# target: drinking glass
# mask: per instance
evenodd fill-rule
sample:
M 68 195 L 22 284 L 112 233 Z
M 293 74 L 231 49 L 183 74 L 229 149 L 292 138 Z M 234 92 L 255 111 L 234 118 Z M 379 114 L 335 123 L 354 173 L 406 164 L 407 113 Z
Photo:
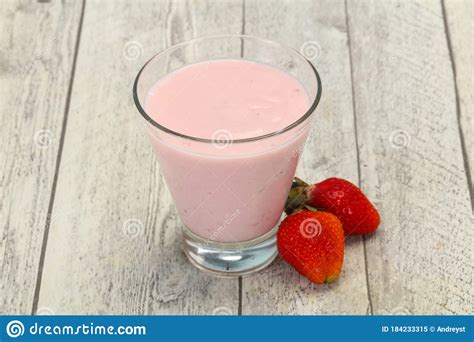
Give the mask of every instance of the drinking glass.
M 140 70 L 134 82 L 133 95 L 136 106 L 143 120 L 146 132 L 156 153 L 160 167 L 182 222 L 182 248 L 193 265 L 217 275 L 228 276 L 242 275 L 259 270 L 271 263 L 277 254 L 276 233 L 291 183 L 321 95 L 321 82 L 315 67 L 297 51 L 274 41 L 245 35 L 225 35 L 200 38 L 175 45 L 153 56 Z M 223 127 L 207 138 L 187 135 L 164 126 L 147 113 L 145 102 L 148 93 L 156 82 L 174 71 L 191 64 L 226 59 L 238 60 L 242 59 L 271 66 L 289 74 L 298 80 L 306 91 L 309 99 L 309 108 L 294 122 L 276 132 L 234 140 L 229 130 Z M 187 101 L 175 94 L 179 101 Z

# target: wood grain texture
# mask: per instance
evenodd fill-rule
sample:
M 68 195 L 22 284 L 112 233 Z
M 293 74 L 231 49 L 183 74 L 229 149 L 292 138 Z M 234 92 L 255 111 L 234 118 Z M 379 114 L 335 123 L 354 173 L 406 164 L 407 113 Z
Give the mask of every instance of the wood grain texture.
M 170 45 L 199 36 L 221 33 L 240 33 L 242 21 L 241 1 L 210 2 L 126 1 L 96 1 L 87 1 L 72 101 L 65 141 L 64 154 L 59 176 L 57 192 L 51 224 L 40 294 L 39 309 L 57 313 L 116 314 L 190 314 L 238 313 L 238 279 L 215 278 L 199 271 L 189 263 L 180 249 L 179 220 L 167 189 L 161 176 L 157 161 L 138 121 L 139 115 L 132 102 L 132 83 L 141 65 L 156 52 Z
M 53 181 L 74 52 L 82 3 L 72 1 L 42 4 L 37 2 L 8 0 L 1 3 L 0 11 L 0 195 L 0 313 L 5 314 L 31 314 L 44 232 L 48 217 L 48 207 Z
M 472 190 L 472 182 L 474 178 L 474 73 L 474 2 L 467 0 L 444 0 L 444 5 L 447 22 L 447 35 L 450 40 L 450 45 L 454 66 L 457 87 L 459 112 L 458 114 L 464 141 L 465 157 L 467 159 L 466 168 L 470 175 L 471 185 L 471 202 L 474 200 Z
M 454 82 L 445 33 L 440 1 L 367 1 L 348 1 L 349 22 L 358 137 L 359 144 L 362 188 L 380 209 L 383 223 L 378 232 L 367 240 L 369 284 L 375 314 L 395 313 L 422 314 L 449 314 L 472 313 L 473 303 L 473 221 L 457 123 Z
M 311 182 L 316 182 L 332 176 L 339 176 L 350 180 L 357 184 L 358 180 L 357 158 L 351 88 L 350 62 L 345 19 L 344 1 L 246 1 L 245 3 L 245 33 L 282 41 L 311 57 L 322 78 L 322 97 L 311 133 L 297 171 L 297 175 Z M 278 260 L 260 273 L 243 278 L 242 287 L 242 314 L 364 314 L 368 311 L 369 303 L 366 283 L 363 244 L 361 237 L 352 237 L 347 240 L 343 272 L 338 283 L 326 286 L 316 286 L 300 275 L 283 261 Z
M 87 0 L 86 9 L 52 216 L 47 215 L 54 181 L 82 6 L 82 1 L 41 2 L 22 0 L 5 0 L 0 7 L 0 312 L 25 315 L 31 312 L 38 272 L 42 272 L 38 312 L 61 314 L 237 314 L 239 305 L 238 280 L 214 278 L 193 268 L 179 250 L 179 220 L 151 149 L 143 134 L 131 96 L 132 82 L 140 66 L 154 53 L 177 42 L 208 34 L 244 33 L 279 40 L 299 49 L 309 42 L 309 55 L 320 47 L 320 56 L 313 60 L 321 75 L 324 90 L 315 123 L 297 174 L 313 182 L 335 175 L 358 182 L 381 211 L 383 224 L 377 233 L 365 239 L 366 255 L 361 237 L 348 238 L 343 273 L 339 282 L 330 286 L 314 286 L 279 259 L 260 273 L 242 278 L 242 314 L 364 314 L 372 311 L 376 314 L 473 314 L 473 219 L 466 172 L 473 178 L 473 2 L 466 0 L 443 0 L 449 32 L 445 32 L 441 2 L 433 0 L 401 1 L 354 0 L 320 1 L 233 0 L 219 1 L 111 1 Z M 43 270 L 38 268 L 46 225 L 50 224 Z M 463 159 L 458 121 L 462 126 L 466 163 Z M 446 33 L 450 39 L 455 75 L 452 68 Z M 459 114 L 457 118 L 455 84 L 459 101 Z

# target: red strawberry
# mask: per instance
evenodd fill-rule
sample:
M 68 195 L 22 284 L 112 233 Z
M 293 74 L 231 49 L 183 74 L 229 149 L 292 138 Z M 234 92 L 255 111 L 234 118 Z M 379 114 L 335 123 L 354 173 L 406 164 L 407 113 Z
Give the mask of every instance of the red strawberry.
M 342 268 L 344 253 L 344 233 L 341 223 L 337 217 L 330 213 L 326 212 L 314 212 L 307 210 L 303 210 L 287 216 L 280 225 L 277 235 L 277 246 L 281 257 L 287 262 L 295 268 L 298 272 L 317 284 L 327 283 L 331 283 L 337 280 Z
M 373 205 L 357 186 L 346 180 L 337 178 L 330 178 L 311 186 L 299 179 L 295 177 L 288 199 L 285 211 L 289 213 L 306 205 L 330 212 L 337 216 L 342 223 L 346 235 L 371 233 L 377 229 L 380 223 L 380 216 L 376 209 Z

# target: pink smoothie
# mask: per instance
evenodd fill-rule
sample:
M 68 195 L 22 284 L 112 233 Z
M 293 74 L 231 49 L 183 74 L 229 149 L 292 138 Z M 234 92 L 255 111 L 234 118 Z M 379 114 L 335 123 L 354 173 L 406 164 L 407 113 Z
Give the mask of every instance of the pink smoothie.
M 211 139 L 214 143 L 194 141 L 153 129 L 148 130 L 159 159 L 160 166 L 177 207 L 180 218 L 188 229 L 202 238 L 220 242 L 239 242 L 256 238 L 270 231 L 279 221 L 309 126 L 308 121 L 282 134 L 250 142 L 239 142 L 235 140 L 255 137 L 279 131 L 294 123 L 304 115 L 310 106 L 308 95 L 297 79 L 274 67 L 245 60 L 216 60 L 188 65 L 173 72 L 161 79 L 150 89 L 145 102 L 145 110 L 159 124 L 173 131 L 196 138 Z

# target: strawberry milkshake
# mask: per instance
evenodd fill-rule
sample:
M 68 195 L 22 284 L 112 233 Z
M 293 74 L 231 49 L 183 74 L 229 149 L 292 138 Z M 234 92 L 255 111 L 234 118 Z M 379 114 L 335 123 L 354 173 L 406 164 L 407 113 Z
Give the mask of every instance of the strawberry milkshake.
M 271 258 L 275 256 L 274 238 L 275 228 L 280 219 L 302 149 L 310 128 L 310 117 L 315 105 L 315 98 L 296 77 L 276 66 L 240 58 L 224 58 L 188 63 L 148 83 L 149 90 L 143 94 L 139 109 L 146 113 L 147 124 L 146 129 L 156 153 L 163 174 L 184 227 L 185 233 L 189 235 L 196 252 L 206 248 L 222 248 L 227 257 L 246 245 L 251 246 L 253 241 L 272 239 Z M 240 265 L 234 270 L 227 260 L 227 266 L 202 265 L 203 255 L 187 255 L 198 267 L 231 272 L 245 273 L 245 266 Z

